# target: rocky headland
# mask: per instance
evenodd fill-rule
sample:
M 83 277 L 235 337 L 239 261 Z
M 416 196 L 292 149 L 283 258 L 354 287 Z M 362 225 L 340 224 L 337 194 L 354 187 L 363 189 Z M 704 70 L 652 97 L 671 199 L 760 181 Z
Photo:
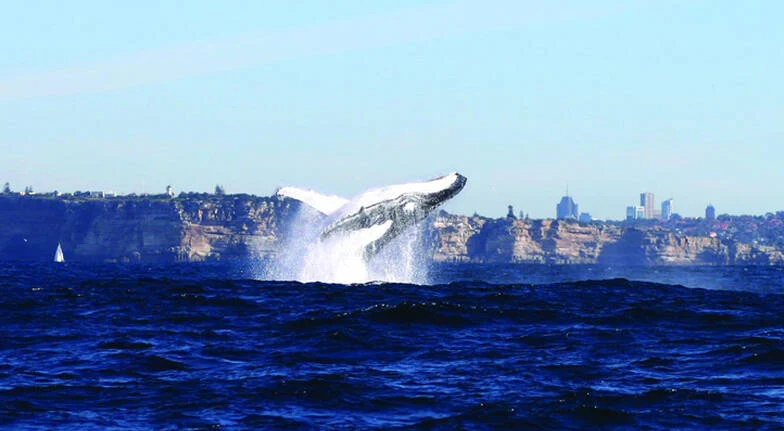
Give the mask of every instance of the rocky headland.
M 290 211 L 298 205 L 294 201 L 244 195 L 183 194 L 175 198 L 165 196 L 119 197 L 95 199 L 79 198 L 75 199 L 28 196 L 0 196 L 0 260 L 51 260 L 59 241 L 67 261 L 146 262 L 198 261 L 237 258 L 264 258 L 274 254 Z
M 264 259 L 274 257 L 285 238 L 287 228 L 299 206 L 296 201 L 275 197 L 184 193 L 172 198 L 165 195 L 100 198 L 76 198 L 0 195 L 0 261 L 51 261 L 57 245 L 61 244 L 67 261 L 112 262 L 168 262 L 236 259 Z M 426 221 L 422 237 L 427 256 L 435 262 L 512 262 L 546 264 L 679 265 L 784 265 L 784 212 L 763 216 L 722 216 L 717 220 L 687 219 L 665 222 L 594 222 L 582 224 L 573 221 L 500 219 L 454 215 L 441 211 Z
M 773 232 L 761 232 L 760 226 L 782 226 L 783 214 L 772 215 L 766 218 L 740 217 L 711 221 L 697 219 L 668 222 L 600 222 L 582 223 L 560 220 L 519 220 L 511 218 L 495 219 L 451 215 L 442 212 L 430 222 L 428 236 L 435 261 L 492 262 L 509 262 L 555 264 L 669 265 L 784 265 L 784 236 Z

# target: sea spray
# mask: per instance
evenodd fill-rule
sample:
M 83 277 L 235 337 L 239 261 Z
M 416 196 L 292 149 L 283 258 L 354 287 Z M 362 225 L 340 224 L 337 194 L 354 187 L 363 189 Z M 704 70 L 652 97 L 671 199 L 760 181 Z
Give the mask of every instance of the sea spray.
M 277 256 L 265 267 L 263 279 L 292 280 L 303 282 L 322 282 L 347 284 L 377 281 L 423 284 L 427 283 L 427 266 L 423 257 L 421 225 L 413 225 L 393 240 L 376 255 L 367 260 L 364 256 L 365 246 L 379 231 L 383 233 L 382 225 L 376 231 L 372 228 L 359 231 L 334 233 L 324 240 L 320 235 L 325 220 L 312 210 L 303 206 L 296 212 L 286 232 Z
M 426 248 L 423 239 L 424 224 L 417 224 L 408 229 L 392 241 L 378 254 L 368 262 L 370 277 L 374 280 L 405 283 L 424 284 L 428 283 L 427 262 L 425 255 Z

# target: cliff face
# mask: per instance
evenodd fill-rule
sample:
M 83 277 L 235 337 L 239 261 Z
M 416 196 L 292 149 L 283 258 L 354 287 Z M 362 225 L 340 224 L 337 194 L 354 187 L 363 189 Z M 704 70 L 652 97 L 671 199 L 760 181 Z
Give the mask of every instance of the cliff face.
M 451 261 L 456 262 L 472 260 L 472 255 L 468 249 L 474 246 L 472 238 L 475 238 L 488 220 L 480 217 L 472 217 L 449 215 L 442 213 L 431 219 L 426 228 L 426 233 L 425 237 L 432 254 L 434 261 Z
M 567 221 L 469 218 L 441 213 L 427 226 L 434 261 L 514 262 L 558 264 L 670 265 L 784 264 L 784 253 L 776 247 L 741 243 L 708 236 L 690 235 L 676 232 L 661 226 L 640 227 L 628 225 L 594 223 L 584 224 Z
M 67 261 L 152 262 L 194 261 L 240 258 L 267 258 L 276 254 L 298 204 L 293 200 L 243 195 L 218 196 L 203 194 L 191 194 L 172 199 L 163 196 L 96 199 L 70 199 L 0 195 L 0 260 L 52 260 L 57 244 L 61 243 Z M 780 241 L 782 235 L 768 233 L 749 242 L 744 238 L 766 225 L 772 233 L 780 223 L 784 228 L 784 215 L 754 221 L 741 217 L 734 222 L 721 222 L 717 225 L 697 224 L 678 226 L 597 223 L 581 224 L 574 222 L 546 220 L 491 219 L 478 216 L 468 217 L 440 212 L 429 219 L 424 225 L 425 254 L 437 262 L 511 262 L 557 264 L 662 265 L 706 264 L 711 265 L 744 264 L 784 264 L 784 242 Z M 710 230 L 717 227 L 723 228 L 718 233 Z
M 478 217 L 468 219 L 464 217 L 447 215 L 442 213 L 430 224 L 429 229 L 435 231 L 428 236 L 442 240 L 434 244 L 433 260 L 439 261 L 515 262 L 534 263 L 597 263 L 606 244 L 616 242 L 620 235 L 620 229 L 603 226 L 587 226 L 550 220 L 527 221 L 511 219 L 485 219 Z
M 275 253 L 278 239 L 292 208 L 293 202 L 242 195 L 224 196 L 201 195 L 196 197 L 174 198 L 118 198 L 95 200 L 72 200 L 11 196 L 0 197 L 0 260 L 51 260 L 58 242 L 62 244 L 66 260 L 86 261 L 163 262 L 246 257 L 264 258 Z
M 48 260 L 53 259 L 62 223 L 65 218 L 66 206 L 63 201 L 32 199 L 24 199 L 17 197 L 0 197 L 0 257 L 4 260 L 39 260 L 44 256 L 50 255 Z

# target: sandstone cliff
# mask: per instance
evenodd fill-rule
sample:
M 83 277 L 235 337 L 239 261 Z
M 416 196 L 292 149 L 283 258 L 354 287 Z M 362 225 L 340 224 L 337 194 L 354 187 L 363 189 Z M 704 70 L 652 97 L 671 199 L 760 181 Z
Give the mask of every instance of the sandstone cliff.
M 0 260 L 52 260 L 57 244 L 61 243 L 67 261 L 131 262 L 164 262 L 227 259 L 266 259 L 278 253 L 293 214 L 300 206 L 293 200 L 243 195 L 184 194 L 176 198 L 162 196 L 85 199 L 0 195 Z M 430 218 L 423 226 L 425 255 L 437 262 L 509 262 L 555 264 L 680 265 L 784 264 L 784 213 L 755 218 L 746 216 L 712 222 L 690 221 L 675 224 L 579 223 L 567 221 L 541 220 L 491 219 L 478 216 L 468 217 L 440 212 Z
M 690 235 L 659 225 L 645 226 L 617 223 L 594 223 L 582 224 L 570 221 L 498 219 L 457 216 L 441 212 L 427 226 L 433 260 L 438 261 L 509 262 L 559 264 L 674 265 L 784 264 L 784 255 L 781 248 L 740 242 L 708 235 Z
M 216 196 L 212 195 L 195 195 L 172 199 L 160 197 L 138 198 L 83 199 L 79 200 L 10 196 L 0 196 L 0 260 L 50 260 L 59 241 L 62 245 L 66 260 L 81 261 L 164 262 L 230 258 L 265 258 L 275 253 L 282 228 L 294 203 L 270 197 L 257 197 L 245 195 Z

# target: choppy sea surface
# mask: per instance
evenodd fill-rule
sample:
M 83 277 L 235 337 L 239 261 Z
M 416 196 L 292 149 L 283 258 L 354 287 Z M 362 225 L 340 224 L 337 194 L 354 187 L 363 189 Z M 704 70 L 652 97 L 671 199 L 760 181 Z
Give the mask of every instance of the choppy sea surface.
M 0 429 L 621 429 L 784 429 L 784 269 L 763 267 L 619 268 L 592 266 L 444 265 L 431 269 L 432 286 L 379 283 L 356 285 L 307 284 L 253 280 L 253 272 L 243 266 L 195 264 L 156 266 L 49 264 L 0 264 Z

